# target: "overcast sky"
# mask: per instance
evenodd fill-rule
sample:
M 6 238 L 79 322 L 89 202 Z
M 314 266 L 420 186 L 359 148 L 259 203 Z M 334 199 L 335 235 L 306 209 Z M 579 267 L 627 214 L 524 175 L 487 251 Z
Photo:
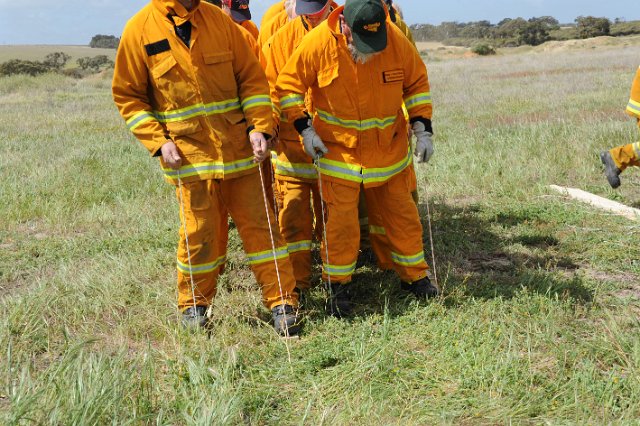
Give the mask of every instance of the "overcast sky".
M 148 2 L 148 0 L 0 0 L 0 44 L 88 44 L 94 34 L 120 35 L 127 19 Z M 443 21 L 455 21 L 464 22 L 482 20 L 488 20 L 495 23 L 506 17 L 529 17 L 551 15 L 563 22 L 571 22 L 579 15 L 605 16 L 612 19 L 619 17 L 629 20 L 640 19 L 640 11 L 632 0 L 449 0 L 439 2 L 428 0 L 397 0 L 403 9 L 406 21 L 410 24 L 419 23 L 437 24 Z M 265 9 L 276 0 L 251 0 L 251 9 L 255 20 L 258 24 Z

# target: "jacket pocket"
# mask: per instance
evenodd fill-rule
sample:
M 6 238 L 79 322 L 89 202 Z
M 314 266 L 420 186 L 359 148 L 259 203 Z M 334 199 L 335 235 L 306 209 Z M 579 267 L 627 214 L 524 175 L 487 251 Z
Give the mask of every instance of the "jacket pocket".
M 177 136 L 181 136 L 190 135 L 198 132 L 202 129 L 200 123 L 201 122 L 197 119 L 193 119 L 185 121 L 171 122 L 166 123 L 166 127 L 171 137 Z
M 150 71 L 154 86 L 159 94 L 164 98 L 164 103 L 168 105 L 181 105 L 181 101 L 185 98 L 190 91 L 184 79 L 181 75 L 177 61 L 171 53 L 169 53 L 150 67 Z

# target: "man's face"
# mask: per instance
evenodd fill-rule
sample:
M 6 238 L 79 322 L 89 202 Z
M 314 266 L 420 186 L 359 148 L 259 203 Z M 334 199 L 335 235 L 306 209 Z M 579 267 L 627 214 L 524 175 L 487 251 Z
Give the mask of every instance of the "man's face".
M 332 1 L 328 0 L 324 8 L 320 11 L 314 14 L 305 15 L 306 18 L 313 27 L 317 26 L 325 20 L 328 16 L 331 10 L 330 3 Z
M 195 6 L 196 0 L 178 0 L 180 3 L 181 4 L 189 11 Z

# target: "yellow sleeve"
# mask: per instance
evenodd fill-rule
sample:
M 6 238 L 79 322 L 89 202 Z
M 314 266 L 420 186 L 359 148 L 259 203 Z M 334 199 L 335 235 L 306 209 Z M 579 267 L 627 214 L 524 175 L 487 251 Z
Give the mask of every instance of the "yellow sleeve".
M 112 83 L 112 95 L 115 103 L 128 128 L 147 149 L 154 156 L 166 141 L 166 128 L 157 120 L 148 95 L 148 71 L 145 59 L 145 52 L 141 32 L 137 30 L 135 23 L 129 23 L 125 28 L 118 48 L 115 63 L 114 75 Z

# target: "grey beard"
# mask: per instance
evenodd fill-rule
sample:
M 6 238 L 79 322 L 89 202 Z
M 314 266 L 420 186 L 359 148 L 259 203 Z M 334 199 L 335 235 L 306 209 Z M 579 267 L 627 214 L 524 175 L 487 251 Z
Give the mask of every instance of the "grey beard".
M 355 63 L 359 63 L 364 64 L 368 62 L 376 53 L 365 53 L 361 52 L 357 49 L 355 45 L 351 44 L 347 44 L 352 57 Z

